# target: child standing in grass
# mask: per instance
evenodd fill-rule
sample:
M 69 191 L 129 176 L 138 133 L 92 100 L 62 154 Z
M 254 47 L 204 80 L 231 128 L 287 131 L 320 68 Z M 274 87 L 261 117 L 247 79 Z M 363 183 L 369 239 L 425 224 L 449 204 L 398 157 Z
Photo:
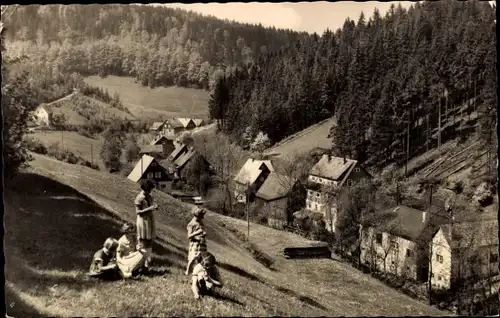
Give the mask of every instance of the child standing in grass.
M 112 279 L 117 278 L 118 271 L 117 269 L 117 265 L 114 258 L 115 252 L 118 246 L 118 240 L 111 238 L 107 238 L 103 245 L 103 247 L 94 254 L 91 265 L 89 269 L 89 275 L 93 277 L 105 279 Z
M 189 275 L 192 268 L 199 259 L 201 254 L 207 251 L 206 237 L 205 239 L 206 234 L 203 223 L 202 221 L 206 212 L 205 209 L 201 209 L 195 206 L 192 211 L 193 216 L 194 216 L 187 226 L 188 237 L 189 243 L 188 260 L 188 264 L 184 275 Z
M 122 233 L 124 234 L 118 241 L 119 244 L 117 250 L 117 260 L 116 262 L 121 273 L 124 278 L 129 278 L 136 274 L 139 269 L 144 265 L 145 255 L 141 252 L 136 250 L 136 245 L 135 230 L 133 226 L 125 223 L 122 227 Z
M 202 261 L 194 266 L 192 277 L 192 291 L 196 300 L 201 296 L 206 295 L 215 287 L 221 287 L 223 286 L 220 278 L 220 274 L 216 266 L 216 261 L 214 256 L 210 253 L 204 253 Z
M 139 250 L 144 253 L 146 257 L 144 266 L 148 270 L 151 263 L 152 253 L 152 243 L 156 235 L 155 221 L 153 212 L 158 209 L 158 205 L 153 203 L 151 195 L 152 190 L 155 188 L 154 183 L 150 180 L 141 180 L 141 188 L 142 190 L 136 198 L 134 202 L 136 208 L 137 218 L 137 234 Z

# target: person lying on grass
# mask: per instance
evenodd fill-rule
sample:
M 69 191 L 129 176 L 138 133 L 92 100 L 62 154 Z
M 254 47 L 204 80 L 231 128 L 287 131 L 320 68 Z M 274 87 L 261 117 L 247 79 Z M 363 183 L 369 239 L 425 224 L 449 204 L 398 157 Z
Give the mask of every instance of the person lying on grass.
M 103 247 L 94 254 L 91 265 L 89 271 L 89 275 L 93 277 L 104 279 L 114 279 L 118 278 L 118 270 L 117 265 L 114 258 L 115 253 L 118 246 L 118 240 L 111 238 L 107 238 L 103 245 Z
M 220 274 L 216 266 L 216 260 L 214 256 L 210 253 L 204 253 L 202 261 L 194 266 L 192 277 L 192 290 L 195 299 L 199 299 L 201 295 L 202 296 L 207 295 L 212 291 L 214 287 L 219 287 L 220 289 L 223 285 L 220 278 Z
M 200 260 L 199 256 L 207 251 L 206 237 L 206 233 L 204 229 L 204 226 L 202 221 L 206 212 L 205 209 L 201 209 L 195 206 L 192 211 L 193 216 L 194 216 L 187 226 L 188 238 L 189 242 L 188 259 L 188 264 L 184 275 L 189 275 L 194 265 Z
M 118 244 L 116 262 L 121 274 L 124 278 L 128 278 L 137 276 L 142 269 L 144 265 L 146 258 L 146 251 L 142 249 L 138 251 L 136 247 L 137 241 L 135 237 L 136 233 L 134 226 L 130 224 L 124 224 L 121 229 L 123 236 L 118 240 Z

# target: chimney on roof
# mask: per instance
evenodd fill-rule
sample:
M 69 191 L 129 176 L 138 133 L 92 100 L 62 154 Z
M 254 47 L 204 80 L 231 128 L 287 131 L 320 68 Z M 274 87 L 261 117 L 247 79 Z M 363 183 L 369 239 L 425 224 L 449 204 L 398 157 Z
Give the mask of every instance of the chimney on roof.
M 343 158 L 343 162 L 345 165 L 347 161 L 345 155 Z
M 425 223 L 426 221 L 426 216 L 427 212 L 425 211 L 423 211 L 422 214 L 422 223 Z

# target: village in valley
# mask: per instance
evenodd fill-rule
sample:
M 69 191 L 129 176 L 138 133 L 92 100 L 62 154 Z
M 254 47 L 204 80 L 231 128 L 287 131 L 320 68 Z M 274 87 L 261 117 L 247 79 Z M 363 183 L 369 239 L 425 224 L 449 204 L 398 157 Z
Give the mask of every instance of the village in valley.
M 3 134 L 8 143 L 5 198 L 6 304 L 12 304 L 10 315 L 94 315 L 99 309 L 107 315 L 141 316 L 322 315 L 330 316 L 381 315 L 498 315 L 500 306 L 499 220 L 497 187 L 496 82 L 495 28 L 494 7 L 477 1 L 459 5 L 451 1 L 415 3 L 408 9 L 393 4 L 387 14 L 349 20 L 335 33 L 328 29 L 322 36 L 221 20 L 178 9 L 143 5 L 39 6 L 2 6 L 2 22 L 9 26 L 2 32 L 3 76 L 10 79 L 2 88 L 2 115 L 11 122 Z M 95 283 L 82 274 L 88 268 L 79 268 L 106 237 L 119 233 L 119 223 L 134 222 L 133 200 L 146 180 L 153 181 L 158 236 L 153 245 L 153 273 L 134 282 Z M 183 275 L 186 226 L 195 207 L 205 210 L 209 250 L 214 254 L 228 282 L 217 297 L 188 306 Z M 101 17 L 86 41 L 77 35 L 81 22 L 70 23 L 68 18 L 96 14 L 112 17 L 117 24 L 107 28 Z M 445 39 L 431 29 L 441 15 L 464 30 Z M 115 290 L 142 301 L 136 309 L 111 296 L 110 305 L 97 301 Z M 57 23 L 35 32 L 37 25 L 56 17 Z M 376 65 L 381 55 L 399 66 Z M 63 250 L 73 254 L 65 264 L 61 259 Z M 452 51 L 449 55 L 437 53 L 441 45 Z M 239 33 L 233 24 L 257 33 Z M 378 293 L 391 300 L 386 309 Z M 196 23 L 208 26 L 201 34 Z M 410 56 L 405 60 L 390 49 Z M 205 37 L 214 36 L 213 48 Z M 33 242 L 43 237 L 45 246 Z

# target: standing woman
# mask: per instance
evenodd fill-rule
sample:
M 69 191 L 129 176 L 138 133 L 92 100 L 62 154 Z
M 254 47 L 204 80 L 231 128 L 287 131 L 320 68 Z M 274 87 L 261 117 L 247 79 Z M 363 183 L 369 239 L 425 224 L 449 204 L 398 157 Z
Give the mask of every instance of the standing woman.
M 203 219 L 206 212 L 205 209 L 201 209 L 195 206 L 192 211 L 193 218 L 187 226 L 188 238 L 189 242 L 188 259 L 188 264 L 184 275 L 189 275 L 194 267 L 200 260 L 201 255 L 207 251 L 206 237 L 206 233 L 204 228 Z
M 138 249 L 144 253 L 146 258 L 144 265 L 148 269 L 151 263 L 152 251 L 152 243 L 156 236 L 156 232 L 154 216 L 153 212 L 158 209 L 158 204 L 153 204 L 153 200 L 151 196 L 151 191 L 155 188 L 154 183 L 150 180 L 141 180 L 141 188 L 142 190 L 136 198 L 134 202 L 136 208 L 137 218 L 136 225 L 137 229 Z

